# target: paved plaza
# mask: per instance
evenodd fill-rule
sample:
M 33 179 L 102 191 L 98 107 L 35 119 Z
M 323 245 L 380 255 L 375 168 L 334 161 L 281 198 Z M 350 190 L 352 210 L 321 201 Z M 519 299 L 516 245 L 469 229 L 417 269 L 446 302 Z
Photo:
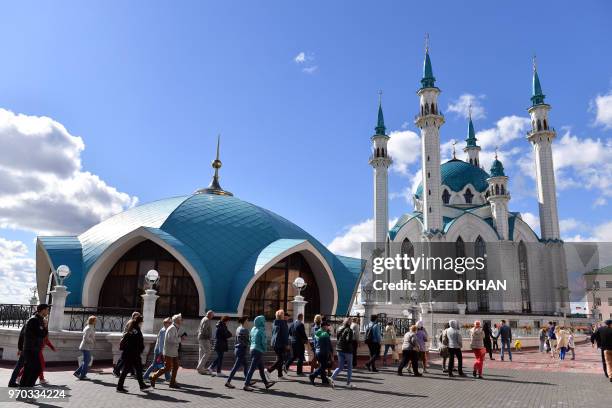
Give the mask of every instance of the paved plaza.
M 52 368 L 46 376 L 54 384 L 67 386 L 71 394 L 70 401 L 61 403 L 51 402 L 28 404 L 23 402 L 0 403 L 1 406 L 81 407 L 85 408 L 112 407 L 170 407 L 179 402 L 188 406 L 225 407 L 358 407 L 394 407 L 415 406 L 431 408 L 474 407 L 603 407 L 612 405 L 612 385 L 603 375 L 598 353 L 588 345 L 578 346 L 576 361 L 553 361 L 548 356 L 532 351 L 513 354 L 513 362 L 486 360 L 484 379 L 478 380 L 471 377 L 450 379 L 441 373 L 439 360 L 433 360 L 429 373 L 420 379 L 409 375 L 398 377 L 391 367 L 375 374 L 361 369 L 354 373 L 354 389 L 344 388 L 343 377 L 338 377 L 336 390 L 319 385 L 313 388 L 306 377 L 298 377 L 291 371 L 287 379 L 279 382 L 270 390 L 266 391 L 257 384 L 255 392 L 246 392 L 240 389 L 242 381 L 233 381 L 237 388 L 232 390 L 223 387 L 224 379 L 200 375 L 190 369 L 180 369 L 178 379 L 183 388 L 178 390 L 170 389 L 163 383 L 158 384 L 155 390 L 139 391 L 136 381 L 129 378 L 126 382 L 129 394 L 115 393 L 116 380 L 108 367 L 90 373 L 90 381 L 76 381 L 67 368 Z M 0 371 L 0 382 L 5 386 L 11 370 L 3 367 Z M 471 374 L 472 357 L 466 351 L 465 372 Z

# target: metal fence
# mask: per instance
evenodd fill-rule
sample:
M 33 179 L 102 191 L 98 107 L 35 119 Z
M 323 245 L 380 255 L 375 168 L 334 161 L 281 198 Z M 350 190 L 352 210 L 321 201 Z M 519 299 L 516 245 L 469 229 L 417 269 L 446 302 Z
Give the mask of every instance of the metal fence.
M 67 308 L 65 314 L 69 316 L 69 326 L 68 330 L 73 331 L 81 331 L 87 324 L 89 316 L 96 316 L 96 331 L 103 332 L 122 332 L 125 326 L 131 317 L 132 314 L 135 310 L 131 308 L 116 308 L 94 307 L 74 307 Z
M 18 328 L 23 326 L 31 316 L 35 314 L 37 305 L 21 304 L 0 304 L 0 326 L 7 327 L 16 327 Z

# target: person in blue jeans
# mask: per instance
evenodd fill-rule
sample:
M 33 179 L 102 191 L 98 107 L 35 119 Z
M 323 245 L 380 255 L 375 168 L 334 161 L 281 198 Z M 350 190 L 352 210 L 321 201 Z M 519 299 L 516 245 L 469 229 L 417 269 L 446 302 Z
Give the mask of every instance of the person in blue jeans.
M 336 349 L 338 357 L 338 365 L 331 377 L 331 381 L 332 387 L 334 387 L 334 383 L 338 374 L 344 369 L 345 363 L 347 368 L 347 387 L 351 388 L 353 387 L 351 383 L 352 377 L 353 347 L 353 331 L 351 328 L 351 318 L 346 318 L 341 329 L 337 333 L 337 338 Z
M 146 371 L 143 376 L 144 379 L 147 380 L 152 372 L 156 371 L 164 367 L 163 347 L 164 343 L 166 329 L 170 326 L 172 322 L 170 317 L 163 320 L 163 326 L 158 333 L 156 343 L 154 349 L 154 354 L 153 361 L 149 368 Z M 165 377 L 166 381 L 170 381 L 171 375 L 169 371 L 165 373 Z
M 502 361 L 504 361 L 504 350 L 507 349 L 510 361 L 512 361 L 511 344 L 512 339 L 512 335 L 511 328 L 507 325 L 505 320 L 501 320 L 501 327 L 499 328 L 499 332 L 498 337 L 500 337 L 501 341 L 500 356 Z
M 235 388 L 231 383 L 231 381 L 240 367 L 243 367 L 245 379 L 247 377 L 248 371 L 247 354 L 249 349 L 250 343 L 249 331 L 246 327 L 248 317 L 242 317 L 238 319 L 239 326 L 236 331 L 234 352 L 235 356 L 235 362 L 226 382 L 225 386 L 232 389 Z
M 276 382 L 272 381 L 268 381 L 265 375 L 265 369 L 263 361 L 263 353 L 265 353 L 267 349 L 267 337 L 265 331 L 265 317 L 262 315 L 258 315 L 254 320 L 254 327 L 251 329 L 250 336 L 251 363 L 244 382 L 243 390 L 248 391 L 252 391 L 251 382 L 255 369 L 259 371 L 262 381 L 267 389 L 273 386 Z
M 96 316 L 91 315 L 88 319 L 88 325 L 83 329 L 83 335 L 82 340 L 79 347 L 83 355 L 83 359 L 82 363 L 79 368 L 72 374 L 80 380 L 88 379 L 86 377 L 91 357 L 91 351 L 95 346 L 95 332 Z
M 319 363 L 319 367 L 309 375 L 309 380 L 313 386 L 315 383 L 315 379 L 320 376 L 323 384 L 331 384 L 327 376 L 328 362 L 330 361 L 332 354 L 332 346 L 330 334 L 330 325 L 328 321 L 323 321 L 320 329 L 315 334 L 314 344 L 316 357 Z M 332 381 L 332 387 L 333 385 L 333 379 Z

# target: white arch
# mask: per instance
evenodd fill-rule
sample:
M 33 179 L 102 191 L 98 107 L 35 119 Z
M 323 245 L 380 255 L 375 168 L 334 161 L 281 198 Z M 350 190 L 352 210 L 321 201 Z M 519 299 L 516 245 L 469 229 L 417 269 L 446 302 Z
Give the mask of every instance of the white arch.
M 402 243 L 406 237 L 412 242 L 418 242 L 422 241 L 422 237 L 423 225 L 419 218 L 415 216 L 401 226 L 399 230 L 396 234 L 392 242 L 397 243 Z
M 320 252 L 308 241 L 304 241 L 296 245 L 283 251 L 255 270 L 253 276 L 243 290 L 237 310 L 241 316 L 242 315 L 247 296 L 256 281 L 271 267 L 283 259 L 292 254 L 300 252 L 305 258 L 312 270 L 319 288 L 321 305 L 321 312 L 325 314 L 336 314 L 338 299 L 338 288 L 331 268 Z M 329 286 L 324 284 L 329 282 Z M 319 264 L 319 268 L 315 267 Z
M 528 224 L 520 217 L 516 217 L 514 226 L 513 235 L 513 240 L 517 242 L 521 241 L 530 242 L 539 242 L 538 237 Z
M 446 242 L 455 242 L 460 235 L 465 242 L 475 242 L 478 236 L 481 236 L 485 242 L 495 242 L 499 241 L 499 238 L 491 226 L 482 219 L 470 213 L 465 213 L 454 220 L 446 234 Z
M 206 301 L 205 290 L 198 272 L 184 256 L 172 246 L 155 234 L 143 227 L 139 227 L 115 241 L 101 254 L 93 265 L 89 270 L 84 280 L 82 295 L 82 304 L 86 307 L 95 307 L 98 305 L 99 295 L 104 281 L 117 261 L 130 249 L 139 243 L 148 240 L 153 242 L 167 251 L 184 266 L 192 278 L 198 292 L 199 304 L 199 315 L 204 315 L 206 310 Z

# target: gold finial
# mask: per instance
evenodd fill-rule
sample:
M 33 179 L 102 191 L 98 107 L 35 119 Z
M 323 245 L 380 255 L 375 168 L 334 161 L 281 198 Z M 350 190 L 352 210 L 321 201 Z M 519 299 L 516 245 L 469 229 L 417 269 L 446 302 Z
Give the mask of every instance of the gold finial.
M 425 33 L 425 52 L 428 53 L 429 49 L 429 34 L 427 33 Z
M 456 159 L 456 151 L 455 144 L 456 146 L 456 141 L 454 138 L 452 141 L 452 151 L 453 159 Z
M 196 190 L 194 194 L 210 194 L 230 196 L 234 195 L 230 192 L 223 190 L 219 183 L 219 170 L 222 166 L 222 163 L 220 159 L 220 133 L 217 140 L 216 154 L 216 158 L 212 161 L 211 165 L 214 169 L 214 174 L 212 180 L 207 188 L 201 188 Z
M 212 166 L 215 170 L 215 174 L 217 175 L 218 173 L 218 169 L 222 167 L 222 163 L 219 158 L 220 152 L 220 134 L 218 134 L 217 146 L 216 151 L 216 157 L 214 161 L 212 162 Z

